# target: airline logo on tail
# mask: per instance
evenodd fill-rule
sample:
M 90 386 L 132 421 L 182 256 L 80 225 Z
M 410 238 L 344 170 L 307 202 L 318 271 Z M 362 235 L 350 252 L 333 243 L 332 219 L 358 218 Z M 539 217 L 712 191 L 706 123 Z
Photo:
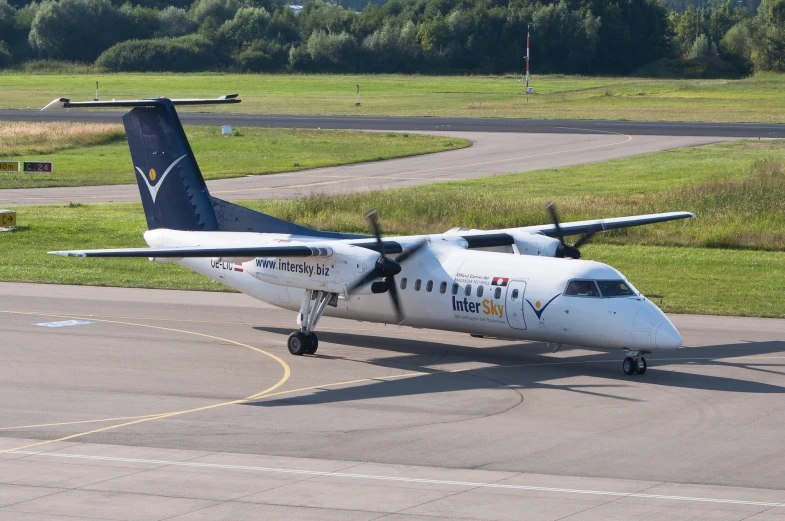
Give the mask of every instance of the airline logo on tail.
M 147 177 L 139 167 L 134 167 L 144 181 L 148 189 L 154 204 L 156 202 L 157 194 L 165 179 L 176 164 L 186 157 L 187 154 L 178 158 L 173 162 L 169 166 L 161 176 L 159 181 L 154 186 L 149 182 L 154 181 L 157 177 L 156 173 L 154 169 L 150 169 L 150 180 Z

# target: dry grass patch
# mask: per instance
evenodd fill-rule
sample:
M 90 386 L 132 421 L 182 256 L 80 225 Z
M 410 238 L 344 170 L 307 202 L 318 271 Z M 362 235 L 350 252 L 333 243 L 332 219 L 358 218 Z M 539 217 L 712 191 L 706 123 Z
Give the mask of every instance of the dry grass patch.
M 125 135 L 122 125 L 116 124 L 59 122 L 0 122 L 0 157 L 8 157 L 17 155 L 44 154 L 74 148 L 107 144 L 125 139 Z

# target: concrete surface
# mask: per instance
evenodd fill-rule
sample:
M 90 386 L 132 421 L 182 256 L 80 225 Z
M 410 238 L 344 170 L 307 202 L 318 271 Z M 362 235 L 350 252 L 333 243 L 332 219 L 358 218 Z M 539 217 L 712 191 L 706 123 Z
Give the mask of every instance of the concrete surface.
M 437 131 L 428 133 L 468 139 L 475 143 L 471 147 L 454 151 L 383 161 L 268 175 L 207 181 L 211 195 L 228 200 L 269 199 L 289 199 L 324 193 L 333 195 L 410 186 L 520 172 L 614 159 L 680 147 L 695 146 L 730 139 L 725 137 L 693 137 L 637 136 L 595 132 L 564 134 L 544 134 Z M 110 186 L 14 189 L 0 190 L 0 207 L 5 206 L 113 202 L 139 202 L 139 193 L 136 184 Z M 134 174 L 129 169 L 129 183 Z
M 284 345 L 296 317 L 242 295 L 2 283 L 0 293 L 0 519 L 379 519 L 409 521 L 440 519 L 526 520 L 686 519 L 785 520 L 785 450 L 781 444 L 785 414 L 785 320 L 672 315 L 688 347 L 676 352 L 650 355 L 647 375 L 628 377 L 621 372 L 622 354 L 572 349 L 551 353 L 542 344 L 506 342 L 448 333 L 325 319 L 320 324 L 317 356 L 292 357 Z M 35 325 L 68 319 L 93 323 L 55 328 Z

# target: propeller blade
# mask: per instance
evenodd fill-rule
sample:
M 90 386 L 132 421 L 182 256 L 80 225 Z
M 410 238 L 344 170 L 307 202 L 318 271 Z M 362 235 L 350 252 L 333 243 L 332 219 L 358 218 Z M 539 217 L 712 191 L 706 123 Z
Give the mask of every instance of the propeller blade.
M 582 235 L 573 245 L 573 247 L 577 249 L 581 246 L 588 242 L 596 233 L 596 231 L 592 231 Z
M 427 241 L 426 240 L 422 240 L 410 248 L 402 252 L 399 256 L 394 259 L 397 263 L 401 264 L 411 257 L 415 254 L 426 245 Z
M 402 309 L 397 290 L 396 282 L 394 276 L 390 276 L 385 279 L 390 297 L 394 308 L 395 309 L 397 324 L 401 325 L 405 323 L 406 319 Z
M 375 235 L 377 246 L 379 252 L 384 258 L 385 254 L 384 247 L 381 237 L 380 233 L 380 229 L 378 225 L 376 211 L 375 209 L 371 209 L 366 212 L 365 216 L 369 222 L 374 235 Z
M 347 287 L 347 293 L 351 294 L 360 287 L 380 277 L 381 276 L 376 268 L 374 268 L 369 271 L 361 278 Z
M 546 209 L 550 215 L 552 221 L 556 230 L 558 238 L 562 245 L 566 245 L 563 233 L 560 226 L 558 217 L 556 212 L 555 205 L 552 201 L 546 204 Z

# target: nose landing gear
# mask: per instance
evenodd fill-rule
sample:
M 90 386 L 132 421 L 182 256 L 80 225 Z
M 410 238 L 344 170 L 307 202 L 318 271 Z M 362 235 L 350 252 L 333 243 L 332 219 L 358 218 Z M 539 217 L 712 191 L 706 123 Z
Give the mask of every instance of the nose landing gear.
M 645 374 L 647 369 L 647 364 L 646 359 L 641 355 L 649 353 L 646 351 L 630 351 L 624 360 L 623 365 L 623 370 L 626 375 L 632 375 L 636 374 L 641 375 Z

